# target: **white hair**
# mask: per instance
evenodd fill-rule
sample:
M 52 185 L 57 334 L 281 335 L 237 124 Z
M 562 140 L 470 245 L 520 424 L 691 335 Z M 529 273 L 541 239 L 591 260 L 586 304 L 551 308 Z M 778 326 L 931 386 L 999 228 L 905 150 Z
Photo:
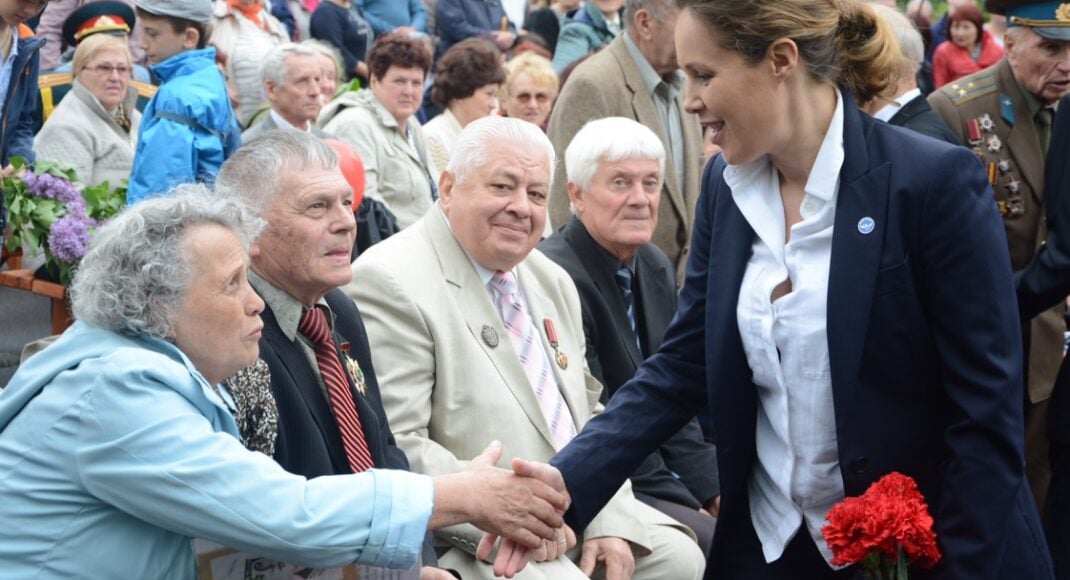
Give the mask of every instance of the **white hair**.
M 233 232 L 247 251 L 264 222 L 250 214 L 242 204 L 216 196 L 202 184 L 183 184 L 164 195 L 137 203 L 106 223 L 95 233 L 88 252 L 77 269 L 70 290 L 72 309 L 75 317 L 93 326 L 122 334 L 167 339 L 173 337 L 174 323 L 192 278 L 193 259 L 183 246 L 186 234 L 193 227 L 204 224 L 218 224 Z
M 289 130 L 276 130 L 262 133 L 241 146 L 222 166 L 216 180 L 216 187 L 219 195 L 239 200 L 262 216 L 277 194 L 282 176 L 287 172 L 296 174 L 309 169 L 323 169 L 332 170 L 338 168 L 338 157 L 332 148 L 321 140 L 303 131 Z
M 289 71 L 285 61 L 292 56 L 304 56 L 315 57 L 323 52 L 302 44 L 287 42 L 271 48 L 263 58 L 258 70 L 259 78 L 261 85 L 270 80 L 276 86 L 281 86 L 287 81 Z
M 924 43 L 920 33 L 908 17 L 897 9 L 881 5 L 873 5 L 872 7 L 879 17 L 883 18 L 893 31 L 898 42 L 900 52 L 906 61 L 909 68 L 909 75 L 914 75 L 924 62 Z
M 549 183 L 552 183 L 556 157 L 552 143 L 538 126 L 524 120 L 491 115 L 469 123 L 460 133 L 453 144 L 446 169 L 453 175 L 456 182 L 460 183 L 485 163 L 488 149 L 498 143 L 504 141 L 521 146 L 524 150 L 545 151 L 550 167 Z
M 565 165 L 568 181 L 574 184 L 582 191 L 588 190 L 601 164 L 633 159 L 649 159 L 658 161 L 663 181 L 664 177 L 666 151 L 660 139 L 650 128 L 634 120 L 622 117 L 608 117 L 587 122 L 575 135 L 565 151 Z

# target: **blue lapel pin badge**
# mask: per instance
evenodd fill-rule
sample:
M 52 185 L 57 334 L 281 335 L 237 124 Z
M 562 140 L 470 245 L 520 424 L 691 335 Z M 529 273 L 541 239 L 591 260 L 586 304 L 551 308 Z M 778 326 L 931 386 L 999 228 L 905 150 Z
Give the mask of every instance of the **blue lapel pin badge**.
M 864 235 L 867 235 L 873 232 L 875 228 L 875 221 L 870 217 L 863 217 L 858 221 L 857 226 L 858 231 Z

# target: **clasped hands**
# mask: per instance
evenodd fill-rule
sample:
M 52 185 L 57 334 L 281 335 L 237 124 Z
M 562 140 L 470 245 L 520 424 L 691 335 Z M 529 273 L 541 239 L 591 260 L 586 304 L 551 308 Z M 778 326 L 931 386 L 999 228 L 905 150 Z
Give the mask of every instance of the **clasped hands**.
M 534 493 L 539 497 L 553 504 L 556 511 L 554 520 L 539 518 L 537 526 L 517 531 L 521 533 L 509 533 L 482 526 L 477 522 L 472 522 L 485 531 L 476 553 L 477 559 L 486 560 L 500 541 L 500 545 L 494 563 L 495 575 L 511 578 L 524 567 L 530 558 L 540 562 L 555 559 L 573 547 L 577 541 L 575 534 L 563 521 L 562 517 L 569 504 L 570 500 L 563 478 L 559 471 L 548 464 L 514 458 L 511 464 L 513 471 L 509 476 L 514 479 L 514 485 L 519 483 L 545 494 L 550 491 L 564 501 L 554 502 L 551 497 Z M 486 452 L 475 461 L 488 458 Z M 501 457 L 500 446 L 494 461 Z

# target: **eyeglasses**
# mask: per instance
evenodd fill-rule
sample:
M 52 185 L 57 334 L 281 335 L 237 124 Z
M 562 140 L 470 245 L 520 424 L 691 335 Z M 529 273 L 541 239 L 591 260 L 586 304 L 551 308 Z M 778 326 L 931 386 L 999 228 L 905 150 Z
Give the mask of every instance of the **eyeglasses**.
M 550 101 L 552 97 L 547 93 L 535 93 L 535 94 L 524 92 L 514 96 L 514 98 L 519 102 L 526 103 L 533 100 L 539 104 L 544 104 Z
M 131 66 L 123 65 L 99 64 L 91 67 L 87 66 L 84 70 L 89 70 L 104 76 L 111 76 L 112 73 L 117 71 L 120 76 L 126 76 L 130 74 L 132 70 Z

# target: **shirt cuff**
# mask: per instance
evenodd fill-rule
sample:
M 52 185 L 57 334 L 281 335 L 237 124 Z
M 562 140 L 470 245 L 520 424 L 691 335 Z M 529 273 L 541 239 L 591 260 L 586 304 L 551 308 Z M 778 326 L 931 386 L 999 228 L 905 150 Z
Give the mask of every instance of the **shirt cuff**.
M 362 563 L 374 566 L 405 569 L 413 566 L 421 556 L 422 547 L 433 508 L 434 490 L 431 477 L 399 470 L 388 470 L 374 469 L 367 472 L 374 477 L 375 495 L 371 532 L 360 560 Z

